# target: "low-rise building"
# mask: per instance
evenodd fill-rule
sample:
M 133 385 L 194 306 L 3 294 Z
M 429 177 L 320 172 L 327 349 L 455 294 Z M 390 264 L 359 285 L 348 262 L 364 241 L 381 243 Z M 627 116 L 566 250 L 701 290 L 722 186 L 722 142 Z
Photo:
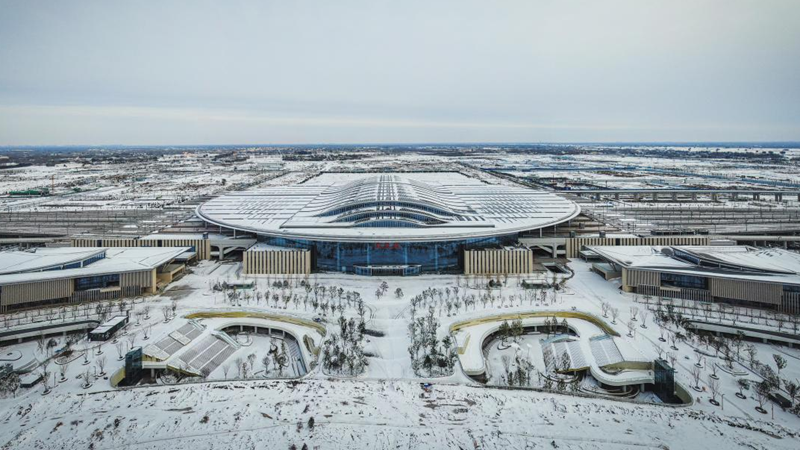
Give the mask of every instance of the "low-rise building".
M 589 248 L 605 261 L 593 266 L 595 271 L 607 278 L 620 276 L 622 290 L 651 296 L 726 303 L 744 306 L 779 310 L 793 314 L 800 314 L 800 254 L 775 248 L 765 249 L 743 246 L 676 246 L 668 247 L 638 246 L 618 247 L 598 246 Z
M 0 313 L 16 310 L 51 305 L 68 304 L 128 297 L 157 292 L 160 273 L 167 269 L 170 281 L 182 268 L 180 258 L 190 250 L 186 247 L 149 247 L 87 248 L 69 247 L 65 248 L 38 248 L 25 251 L 0 252 Z

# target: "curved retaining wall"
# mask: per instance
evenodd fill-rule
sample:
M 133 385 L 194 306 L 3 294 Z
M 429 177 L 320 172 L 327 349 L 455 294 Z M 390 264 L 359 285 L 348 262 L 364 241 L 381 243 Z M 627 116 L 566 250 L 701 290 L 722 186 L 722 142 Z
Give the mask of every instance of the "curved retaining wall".
M 554 316 L 560 318 L 569 318 L 585 320 L 595 325 L 607 334 L 615 337 L 619 337 L 619 333 L 609 326 L 600 318 L 592 314 L 576 311 L 535 311 L 537 312 L 517 313 L 503 314 L 491 316 L 487 316 L 476 319 L 453 323 L 449 330 L 451 334 L 463 328 L 480 324 L 506 320 L 511 321 L 519 319 L 536 318 L 549 318 Z

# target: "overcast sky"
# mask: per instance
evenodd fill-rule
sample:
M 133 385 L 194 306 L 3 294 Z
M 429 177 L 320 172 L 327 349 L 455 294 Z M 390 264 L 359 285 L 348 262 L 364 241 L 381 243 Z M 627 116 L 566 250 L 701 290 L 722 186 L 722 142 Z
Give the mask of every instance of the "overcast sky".
M 168 1 L 50 1 L 0 0 L 0 145 L 326 143 L 429 142 L 580 142 L 597 141 L 800 140 L 800 0 L 472 0 Z

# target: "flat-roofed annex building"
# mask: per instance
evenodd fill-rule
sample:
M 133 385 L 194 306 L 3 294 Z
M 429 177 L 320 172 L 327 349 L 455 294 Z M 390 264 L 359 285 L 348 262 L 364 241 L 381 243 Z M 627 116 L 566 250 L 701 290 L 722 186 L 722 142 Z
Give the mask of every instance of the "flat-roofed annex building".
M 190 249 L 186 247 L 153 248 L 147 247 L 90 248 L 67 247 L 63 248 L 37 248 L 25 251 L 14 251 L 0 252 L 0 312 L 50 305 L 66 304 L 126 297 L 155 292 L 160 281 L 170 282 L 173 276 L 183 270 L 183 259 Z
M 457 172 L 404 172 L 400 173 L 325 173 L 296 185 L 271 187 L 227 194 L 200 205 L 196 211 L 198 217 L 223 229 L 254 234 L 261 243 L 275 247 L 294 248 L 308 251 L 312 269 L 356 273 L 386 273 L 386 269 L 429 272 L 456 271 L 464 268 L 464 250 L 516 245 L 520 234 L 570 220 L 580 212 L 577 204 L 553 194 L 518 186 L 485 183 Z
M 765 249 L 746 246 L 674 246 L 668 247 L 646 246 L 613 247 L 597 246 L 589 248 L 603 259 L 604 263 L 594 264 L 594 270 L 608 278 L 620 276 L 622 290 L 653 296 L 724 303 L 779 310 L 793 314 L 800 314 L 800 254 L 776 248 Z

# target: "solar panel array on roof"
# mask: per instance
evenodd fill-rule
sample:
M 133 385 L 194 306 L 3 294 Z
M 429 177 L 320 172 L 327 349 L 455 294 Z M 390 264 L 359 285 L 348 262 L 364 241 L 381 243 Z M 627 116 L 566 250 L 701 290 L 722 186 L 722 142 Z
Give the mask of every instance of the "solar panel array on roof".
M 624 359 L 612 337 L 611 336 L 606 335 L 590 339 L 590 347 L 593 355 L 598 366 L 601 367 L 622 362 Z

